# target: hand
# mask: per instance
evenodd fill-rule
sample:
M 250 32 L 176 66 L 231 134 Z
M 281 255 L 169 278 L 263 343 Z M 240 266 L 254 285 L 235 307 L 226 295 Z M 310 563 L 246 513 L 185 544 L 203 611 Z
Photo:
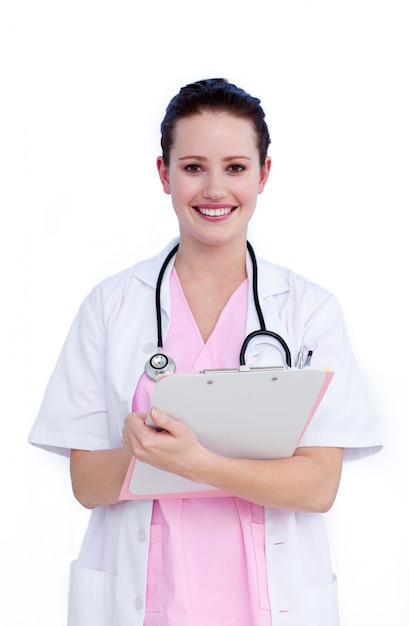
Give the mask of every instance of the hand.
M 208 451 L 200 445 L 191 429 L 181 422 L 172 418 L 165 413 L 156 409 L 152 409 L 150 415 L 158 430 L 145 424 L 146 415 L 142 413 L 130 413 L 125 420 L 122 439 L 124 444 L 138 460 L 162 469 L 185 477 L 194 480 L 200 466 Z

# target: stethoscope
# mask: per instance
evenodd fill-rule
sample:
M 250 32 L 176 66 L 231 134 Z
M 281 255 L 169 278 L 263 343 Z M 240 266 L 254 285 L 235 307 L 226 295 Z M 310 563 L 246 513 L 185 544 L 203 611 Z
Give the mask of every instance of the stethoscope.
M 157 353 L 148 360 L 145 366 L 145 371 L 148 377 L 155 380 L 162 375 L 173 374 L 176 369 L 176 365 L 173 359 L 163 353 L 163 344 L 160 295 L 162 282 L 165 271 L 170 261 L 178 250 L 179 244 L 177 244 L 169 253 L 165 259 L 158 275 L 155 296 L 157 328 Z M 288 346 L 284 339 L 275 332 L 267 330 L 260 304 L 258 294 L 258 274 L 257 263 L 254 251 L 249 242 L 247 242 L 247 248 L 249 252 L 252 264 L 253 274 L 253 294 L 254 302 L 260 325 L 260 330 L 251 332 L 244 340 L 240 353 L 240 366 L 245 366 L 245 356 L 248 345 L 254 337 L 262 335 L 271 337 L 279 342 L 285 354 L 286 366 L 291 369 L 291 354 Z

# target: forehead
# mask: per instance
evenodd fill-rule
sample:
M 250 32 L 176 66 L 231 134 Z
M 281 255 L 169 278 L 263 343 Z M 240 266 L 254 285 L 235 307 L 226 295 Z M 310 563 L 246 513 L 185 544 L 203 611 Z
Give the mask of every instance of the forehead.
M 229 151 L 235 147 L 248 152 L 257 152 L 257 138 L 253 124 L 248 118 L 238 117 L 226 112 L 210 112 L 206 111 L 189 117 L 180 118 L 175 124 L 172 150 L 178 151 L 196 147 L 196 153 L 200 146 L 203 150 L 216 149 L 225 149 Z

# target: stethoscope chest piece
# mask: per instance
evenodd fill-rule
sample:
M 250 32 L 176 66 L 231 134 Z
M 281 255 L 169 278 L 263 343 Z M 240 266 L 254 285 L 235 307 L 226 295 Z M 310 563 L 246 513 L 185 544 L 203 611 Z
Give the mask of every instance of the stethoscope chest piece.
M 159 376 L 164 375 L 169 375 L 174 373 L 176 368 L 175 363 L 171 357 L 169 357 L 162 353 L 157 353 L 150 358 L 147 362 L 145 366 L 145 372 L 151 379 L 156 380 Z

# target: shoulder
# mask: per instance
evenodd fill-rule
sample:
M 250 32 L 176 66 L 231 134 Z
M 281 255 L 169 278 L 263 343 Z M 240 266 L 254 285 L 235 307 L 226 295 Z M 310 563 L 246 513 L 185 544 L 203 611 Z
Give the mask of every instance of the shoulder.
M 98 300 L 106 302 L 119 299 L 135 289 L 143 289 L 144 286 L 150 290 L 155 287 L 158 275 L 163 262 L 169 252 L 174 246 L 176 242 L 171 242 L 165 248 L 155 255 L 140 260 L 132 265 L 101 280 L 91 291 L 88 295 L 88 300 Z
M 321 329 L 341 328 L 344 324 L 342 307 L 334 294 L 326 288 L 287 267 L 281 266 L 260 258 L 259 265 L 259 288 L 260 300 L 264 301 L 266 307 L 276 311 L 281 318 L 286 320 L 287 327 L 295 328 L 299 325 L 311 327 L 317 334 L 317 326 Z
M 263 290 L 270 291 L 271 295 L 282 295 L 287 294 L 287 297 L 295 297 L 300 298 L 308 296 L 321 300 L 325 300 L 334 298 L 334 294 L 326 288 L 287 267 L 276 264 L 262 257 L 258 257 L 259 275 L 259 281 Z

